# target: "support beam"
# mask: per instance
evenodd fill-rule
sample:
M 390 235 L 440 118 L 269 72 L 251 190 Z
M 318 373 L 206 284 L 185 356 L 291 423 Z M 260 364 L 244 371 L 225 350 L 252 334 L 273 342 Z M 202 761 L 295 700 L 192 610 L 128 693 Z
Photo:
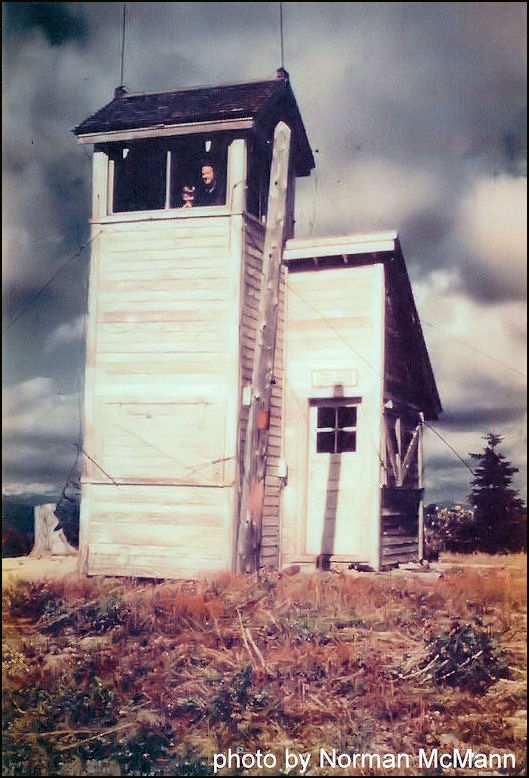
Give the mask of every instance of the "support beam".
M 257 337 L 254 355 L 252 381 L 252 397 L 243 451 L 243 471 L 240 506 L 238 519 L 236 553 L 236 569 L 240 572 L 250 572 L 256 569 L 259 563 L 262 512 L 266 471 L 268 431 L 277 327 L 281 262 L 285 238 L 285 222 L 291 131 L 285 123 L 279 122 L 275 129 L 269 192 L 267 225 L 265 234 Z
M 415 451 L 418 441 L 419 433 L 420 435 L 421 424 L 418 424 L 413 433 L 412 438 L 409 444 L 404 458 L 402 462 L 401 469 L 401 482 L 399 486 L 403 485 L 405 479 Z
M 92 168 L 92 218 L 96 219 L 107 215 L 108 210 L 108 205 L 107 201 L 108 195 L 108 157 L 104 152 L 96 151 L 93 153 Z
M 424 426 L 424 415 L 421 411 L 420 416 L 418 444 L 418 471 L 419 487 L 422 491 L 419 505 L 418 520 L 418 558 L 420 562 L 424 557 L 424 500 L 423 496 L 424 482 L 423 438 Z

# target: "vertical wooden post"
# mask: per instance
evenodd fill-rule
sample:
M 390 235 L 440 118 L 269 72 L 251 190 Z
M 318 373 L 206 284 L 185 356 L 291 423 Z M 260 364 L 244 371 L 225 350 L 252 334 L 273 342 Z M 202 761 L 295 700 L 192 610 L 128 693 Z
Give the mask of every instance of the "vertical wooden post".
M 171 150 L 167 150 L 166 155 L 166 160 L 165 199 L 165 209 L 169 209 L 171 206 L 170 200 L 171 196 Z
M 104 152 L 94 151 L 93 156 L 92 168 L 93 172 L 92 177 L 92 218 L 99 218 L 107 215 L 108 201 L 108 183 L 107 179 L 108 175 L 108 157 Z
M 396 478 L 397 486 L 402 486 L 402 471 L 401 467 L 402 461 L 402 441 L 401 420 L 399 416 L 395 421 L 395 433 L 397 446 L 396 459 Z
M 228 182 L 227 203 L 233 213 L 243 213 L 246 206 L 246 142 L 242 139 L 236 139 L 229 145 L 228 156 Z
M 264 497 L 268 436 L 268 425 L 264 422 L 269 417 L 277 327 L 281 262 L 285 235 L 285 221 L 291 130 L 285 123 L 279 122 L 275 129 L 268 204 L 267 226 L 265 234 L 257 337 L 254 355 L 252 379 L 252 397 L 243 451 L 243 474 L 237 532 L 236 557 L 236 567 L 239 572 L 251 572 L 258 566 L 261 534 L 261 520 Z
M 424 501 L 423 497 L 424 483 L 423 443 L 424 419 L 424 415 L 421 411 L 420 416 L 418 446 L 418 485 L 421 490 L 418 517 L 418 558 L 420 562 L 424 557 Z
M 115 164 L 114 160 L 110 159 L 108 161 L 108 168 L 107 191 L 107 213 L 111 215 L 114 211 L 114 188 L 115 168 Z

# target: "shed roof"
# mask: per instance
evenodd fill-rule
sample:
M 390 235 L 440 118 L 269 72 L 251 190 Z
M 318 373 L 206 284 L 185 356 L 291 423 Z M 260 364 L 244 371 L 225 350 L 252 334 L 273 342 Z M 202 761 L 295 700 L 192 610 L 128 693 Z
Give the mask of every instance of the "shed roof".
M 414 371 L 414 393 L 421 402 L 426 418 L 436 419 L 442 411 L 442 407 L 414 299 L 398 235 L 395 231 L 373 233 L 286 240 L 282 261 L 289 267 L 289 272 L 316 272 L 325 268 L 343 268 L 376 263 L 384 263 L 388 295 L 394 295 L 398 302 L 396 313 L 401 337 L 406 341 L 406 349 Z
M 291 126 L 294 140 L 294 155 L 297 175 L 308 175 L 314 167 L 314 160 L 303 123 L 286 71 L 280 70 L 276 79 L 227 85 L 200 87 L 160 92 L 128 94 L 124 89 L 117 89 L 113 100 L 74 128 L 73 133 L 79 137 L 150 128 L 154 130 L 193 124 L 201 124 L 230 120 L 237 126 L 237 120 L 252 120 L 251 126 L 261 133 L 270 134 L 278 120 L 284 120 Z M 98 142 L 97 136 L 92 142 Z

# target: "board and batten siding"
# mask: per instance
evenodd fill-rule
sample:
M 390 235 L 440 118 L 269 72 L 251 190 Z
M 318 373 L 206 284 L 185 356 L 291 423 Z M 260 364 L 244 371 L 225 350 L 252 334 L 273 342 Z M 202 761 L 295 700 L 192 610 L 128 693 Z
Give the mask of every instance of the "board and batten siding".
M 384 275 L 381 263 L 359 266 L 343 266 L 336 268 L 290 271 L 287 278 L 285 361 L 285 455 L 288 466 L 288 483 L 284 490 L 281 538 L 281 567 L 296 563 L 314 563 L 317 553 L 330 553 L 334 560 L 364 562 L 378 569 L 380 550 L 380 471 L 384 330 Z M 313 548 L 318 541 L 307 524 L 314 515 L 314 496 L 311 492 L 309 469 L 319 455 L 314 460 L 314 414 L 311 403 L 340 395 L 358 400 L 357 451 L 347 455 L 348 478 L 335 481 L 329 472 L 326 504 L 339 504 L 342 517 L 346 516 L 330 550 L 323 539 L 319 552 Z
M 251 387 L 256 340 L 258 331 L 259 304 L 262 276 L 262 268 L 264 237 L 264 227 L 254 219 L 246 217 L 244 228 L 244 240 L 243 244 L 244 258 L 242 270 L 242 284 L 243 292 L 240 331 L 240 342 L 241 392 L 244 387 Z M 249 416 L 249 397 L 245 397 L 246 402 L 241 405 L 239 424 L 239 444 L 240 452 L 244 451 L 244 444 Z M 243 479 L 243 457 L 239 456 L 240 478 Z
M 276 345 L 275 343 L 273 375 L 275 381 L 271 393 L 267 464 L 265 482 L 260 557 L 261 565 L 277 569 L 279 565 L 281 508 L 284 483 L 283 479 L 279 477 L 279 461 L 283 455 L 284 352 L 286 268 L 282 266 L 280 270 Z
M 233 559 L 233 525 L 236 475 L 239 356 L 238 335 L 239 329 L 242 216 L 123 220 L 106 218 L 93 225 L 85 402 L 85 462 L 81 514 L 81 549 L 87 573 L 178 577 L 231 568 Z
M 281 271 L 279 296 L 278 327 L 274 357 L 274 377 L 276 382 L 272 390 L 270 413 L 270 425 L 268 437 L 268 451 L 261 530 L 260 553 L 260 564 L 277 568 L 279 560 L 279 532 L 280 518 L 281 480 L 278 476 L 278 466 L 281 455 L 282 415 L 284 312 L 285 288 L 285 267 Z M 265 228 L 254 219 L 247 216 L 245 220 L 243 282 L 243 302 L 241 320 L 240 364 L 242 388 L 251 385 L 256 342 L 259 327 L 258 316 L 260 294 L 261 290 L 264 237 Z M 243 452 L 250 406 L 242 404 L 240 413 L 239 440 L 240 451 Z M 240 479 L 243 478 L 241 457 Z

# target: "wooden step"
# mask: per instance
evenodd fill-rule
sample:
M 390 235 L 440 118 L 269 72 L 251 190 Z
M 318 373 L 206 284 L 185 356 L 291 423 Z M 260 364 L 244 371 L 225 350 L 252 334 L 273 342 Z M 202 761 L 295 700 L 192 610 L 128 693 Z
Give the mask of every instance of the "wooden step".
M 405 536 L 403 535 L 399 536 L 382 536 L 382 548 L 413 544 L 414 546 L 418 546 L 418 540 L 411 536 Z

